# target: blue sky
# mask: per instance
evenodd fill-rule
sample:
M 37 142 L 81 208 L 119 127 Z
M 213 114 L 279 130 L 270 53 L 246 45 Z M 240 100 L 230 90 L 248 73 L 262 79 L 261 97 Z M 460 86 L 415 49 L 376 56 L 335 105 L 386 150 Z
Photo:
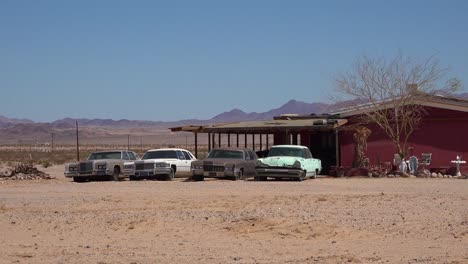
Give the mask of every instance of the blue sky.
M 261 112 L 278 107 L 291 99 L 309 102 L 327 102 L 334 88 L 333 76 L 349 69 L 356 58 L 362 55 L 391 56 L 400 51 L 408 56 L 423 58 L 434 55 L 439 59 L 442 65 L 450 67 L 449 75 L 458 77 L 466 84 L 468 74 L 468 1 L 459 0 L 433 1 L 416 0 L 406 1 L 273 1 L 116 1 L 68 1 L 0 0 L 0 115 L 18 118 L 28 118 L 38 121 L 52 121 L 63 117 L 153 120 L 207 119 L 219 113 L 236 108 L 249 112 Z

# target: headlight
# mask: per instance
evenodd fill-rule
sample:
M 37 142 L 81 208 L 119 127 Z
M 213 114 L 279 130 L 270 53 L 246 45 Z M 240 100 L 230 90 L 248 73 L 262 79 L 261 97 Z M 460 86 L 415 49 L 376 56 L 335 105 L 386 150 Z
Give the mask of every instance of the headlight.
M 134 165 L 132 164 L 128 164 L 123 166 L 125 167 L 123 168 L 128 169 L 134 169 Z
M 226 165 L 225 167 L 225 171 L 233 171 L 234 170 L 234 166 L 232 165 Z
M 166 168 L 170 167 L 170 164 L 168 163 L 155 163 L 155 168 Z
M 105 170 L 106 168 L 106 164 L 101 164 L 103 165 L 97 165 L 97 169 L 100 170 Z
M 301 163 L 300 162 L 296 160 L 293 164 L 292 167 L 297 168 L 301 168 Z
M 77 171 L 77 167 L 69 167 L 68 170 L 71 171 Z

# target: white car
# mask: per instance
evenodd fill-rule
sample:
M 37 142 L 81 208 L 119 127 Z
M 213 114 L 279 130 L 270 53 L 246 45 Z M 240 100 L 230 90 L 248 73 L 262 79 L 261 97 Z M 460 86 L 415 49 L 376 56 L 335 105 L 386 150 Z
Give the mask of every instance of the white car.
M 134 162 L 128 162 L 124 164 L 124 174 L 129 177 L 130 180 L 135 180 L 147 178 L 152 178 L 168 180 L 173 180 L 175 176 L 189 176 L 191 172 L 190 170 L 192 161 L 197 160 L 191 152 L 184 149 L 172 148 L 165 148 L 163 149 L 153 149 L 146 152 L 141 159 Z

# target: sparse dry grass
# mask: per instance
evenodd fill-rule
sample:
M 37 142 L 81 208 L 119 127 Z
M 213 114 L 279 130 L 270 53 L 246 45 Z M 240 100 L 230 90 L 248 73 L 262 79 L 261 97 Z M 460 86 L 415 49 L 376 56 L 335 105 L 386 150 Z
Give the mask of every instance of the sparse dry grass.
M 72 145 L 59 145 L 55 147 L 53 152 L 49 146 L 31 145 L 0 145 L 0 162 L 10 163 L 19 162 L 29 162 L 35 164 L 39 164 L 45 167 L 56 164 L 63 164 L 67 162 L 71 162 L 76 160 L 76 148 Z M 117 149 L 126 149 L 128 146 L 120 145 L 101 144 L 103 145 L 86 145 L 80 146 L 80 159 L 83 160 L 95 151 Z M 134 151 L 141 157 L 144 154 L 146 150 L 156 148 L 166 147 L 168 146 L 152 145 L 145 145 L 141 148 L 129 150 Z M 199 159 L 205 157 L 207 153 L 207 146 L 199 146 L 198 155 Z M 194 154 L 194 146 L 188 145 L 187 149 Z M 180 145 L 175 145 L 171 147 L 183 148 L 187 147 Z

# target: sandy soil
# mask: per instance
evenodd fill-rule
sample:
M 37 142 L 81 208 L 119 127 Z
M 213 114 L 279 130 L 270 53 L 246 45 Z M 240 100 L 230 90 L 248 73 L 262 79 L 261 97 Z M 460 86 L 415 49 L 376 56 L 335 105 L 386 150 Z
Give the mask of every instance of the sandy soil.
M 54 180 L 12 181 L 0 181 L 0 263 L 468 263 L 468 180 L 454 179 L 336 179 L 324 178 L 302 182 L 274 181 L 266 182 L 210 180 L 203 182 L 190 182 L 179 179 L 173 182 L 141 181 L 75 183 L 62 177 L 62 166 L 55 166 L 46 170 L 58 178 Z

